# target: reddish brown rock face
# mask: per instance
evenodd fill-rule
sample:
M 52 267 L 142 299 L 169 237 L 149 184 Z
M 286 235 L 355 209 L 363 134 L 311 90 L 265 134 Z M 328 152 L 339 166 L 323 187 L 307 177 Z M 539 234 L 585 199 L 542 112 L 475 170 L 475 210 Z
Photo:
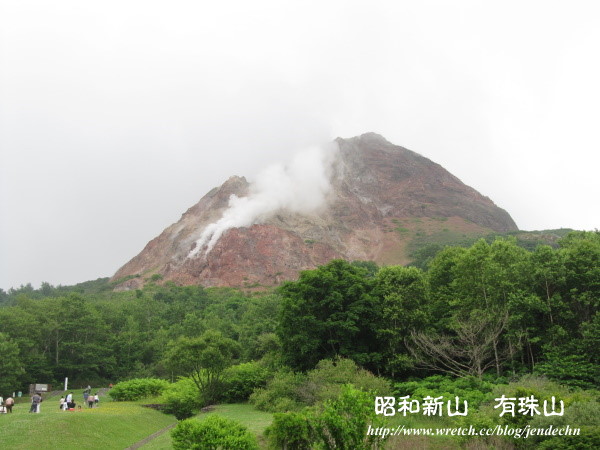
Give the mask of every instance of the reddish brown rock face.
M 440 166 L 413 152 L 390 143 L 380 136 L 370 133 L 351 139 L 337 139 L 339 150 L 333 167 L 327 205 L 319 211 L 304 215 L 280 210 L 255 225 L 227 230 L 208 254 L 200 252 L 195 258 L 187 258 L 205 227 L 219 219 L 227 208 L 231 194 L 241 197 L 248 195 L 249 184 L 244 178 L 232 177 L 220 187 L 212 190 L 184 214 L 181 219 L 147 244 L 143 251 L 121 268 L 112 280 L 133 275 L 141 275 L 121 286 L 125 289 L 138 287 L 154 273 L 161 274 L 165 280 L 171 280 L 181 284 L 201 284 L 207 286 L 271 286 L 297 277 L 299 271 L 315 267 L 335 258 L 354 260 L 372 260 L 382 264 L 404 264 L 408 262 L 407 246 L 417 233 L 454 232 L 472 235 L 518 230 L 512 218 L 489 199 L 463 183 Z

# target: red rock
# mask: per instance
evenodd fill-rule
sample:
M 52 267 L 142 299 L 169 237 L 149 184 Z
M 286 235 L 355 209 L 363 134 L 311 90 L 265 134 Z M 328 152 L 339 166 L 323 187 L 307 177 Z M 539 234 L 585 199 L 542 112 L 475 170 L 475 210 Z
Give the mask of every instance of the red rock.
M 444 231 L 483 235 L 493 231 L 501 232 L 517 230 L 517 226 L 507 212 L 499 208 L 489 199 L 463 183 L 439 165 L 416 153 L 390 143 L 377 134 L 368 133 L 351 139 L 336 139 L 339 149 L 331 179 L 332 188 L 326 208 L 318 213 L 303 215 L 283 210 L 275 213 L 267 220 L 249 227 L 233 228 L 225 232 L 207 256 L 188 257 L 203 229 L 221 218 L 232 194 L 243 197 L 248 195 L 249 183 L 242 177 L 232 177 L 220 187 L 213 189 L 183 215 L 179 221 L 166 229 L 114 275 L 113 281 L 129 276 L 140 275 L 120 285 L 122 289 L 138 288 L 153 274 L 161 274 L 163 278 L 181 284 L 201 284 L 205 286 L 271 286 L 297 277 L 300 270 L 313 268 L 335 258 L 354 260 L 372 260 L 382 264 L 403 264 L 409 262 L 407 246 L 417 233 L 438 233 Z

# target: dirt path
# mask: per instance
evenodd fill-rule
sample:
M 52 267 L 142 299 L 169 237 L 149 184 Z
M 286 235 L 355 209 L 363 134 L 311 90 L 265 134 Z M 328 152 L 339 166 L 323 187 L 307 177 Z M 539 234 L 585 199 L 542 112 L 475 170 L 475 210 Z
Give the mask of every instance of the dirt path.
M 164 433 L 168 431 L 177 425 L 177 423 L 170 425 L 154 433 L 144 439 L 137 442 L 131 446 L 126 448 L 125 450 L 132 450 L 137 449 L 141 447 Z

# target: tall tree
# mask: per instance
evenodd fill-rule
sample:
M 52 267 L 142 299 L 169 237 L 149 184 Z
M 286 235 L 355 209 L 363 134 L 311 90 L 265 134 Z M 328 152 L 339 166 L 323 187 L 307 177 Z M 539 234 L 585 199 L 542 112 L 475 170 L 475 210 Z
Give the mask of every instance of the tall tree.
M 362 365 L 368 366 L 382 358 L 377 351 L 377 341 L 375 331 L 377 315 L 374 298 L 371 294 L 372 282 L 365 270 L 342 260 L 335 260 L 316 269 L 302 272 L 298 281 L 284 283 L 279 291 L 282 297 L 282 308 L 279 327 L 277 332 L 282 344 L 282 351 L 285 362 L 296 369 L 303 370 L 314 368 L 319 360 L 340 356 L 347 357 Z
M 205 404 L 209 404 L 217 400 L 221 392 L 223 371 L 232 364 L 233 360 L 239 353 L 239 345 L 234 341 L 213 330 L 209 330 L 199 337 L 193 338 L 182 337 L 170 344 L 165 356 L 166 365 L 174 374 L 186 376 L 192 379 L 198 388 L 200 396 Z
M 400 371 L 409 369 L 413 366 L 413 362 L 405 345 L 405 340 L 410 337 L 411 331 L 422 330 L 428 321 L 427 312 L 427 290 L 424 275 L 421 270 L 414 267 L 391 266 L 382 268 L 377 274 L 375 281 L 374 294 L 378 300 L 378 309 L 380 313 L 377 329 L 377 334 L 382 346 L 382 350 L 384 370 L 393 377 Z
M 16 343 L 9 339 L 8 335 L 0 332 L 0 396 L 4 396 L 15 391 L 20 390 L 21 386 L 20 379 L 21 375 L 25 372 L 23 368 L 22 363 L 19 357 L 19 349 Z

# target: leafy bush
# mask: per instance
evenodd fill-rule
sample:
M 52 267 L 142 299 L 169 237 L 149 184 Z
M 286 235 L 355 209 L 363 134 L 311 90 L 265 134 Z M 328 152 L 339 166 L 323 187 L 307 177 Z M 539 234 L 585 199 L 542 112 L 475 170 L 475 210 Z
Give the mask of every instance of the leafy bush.
M 396 397 L 400 397 L 410 395 L 412 399 L 422 400 L 426 396 L 436 397 L 443 396 L 446 401 L 459 397 L 460 401 L 467 401 L 470 410 L 478 408 L 480 404 L 486 401 L 491 400 L 492 396 L 491 392 L 495 385 L 494 383 L 480 380 L 475 377 L 453 378 L 449 376 L 441 375 L 436 375 L 417 381 L 411 381 L 394 384 L 394 392 Z
M 165 380 L 153 378 L 138 378 L 118 383 L 109 391 L 109 395 L 116 401 L 133 401 L 148 397 L 157 396 L 161 394 L 169 385 L 169 382 Z
M 216 415 L 212 415 L 201 421 L 194 419 L 187 419 L 178 423 L 178 424 L 171 432 L 173 443 L 174 450 L 212 450 L 216 449 L 243 450 L 254 450 L 259 448 L 255 436 L 247 430 L 247 428 L 232 420 Z
M 272 448 L 291 448 L 301 450 L 306 450 L 314 448 L 331 449 L 351 449 L 362 450 L 383 448 L 386 439 L 374 434 L 367 434 L 368 427 L 379 428 L 383 426 L 383 418 L 376 416 L 373 406 L 373 398 L 371 394 L 356 389 L 349 385 L 345 385 L 340 395 L 335 400 L 330 400 L 311 409 L 307 409 L 302 413 L 291 412 L 283 414 L 275 414 L 273 424 L 264 431 Z
M 194 382 L 189 378 L 182 378 L 178 381 L 168 386 L 162 395 L 161 402 L 165 405 L 163 411 L 168 414 L 173 414 L 179 420 L 187 419 L 194 415 L 201 409 L 202 405 L 198 389 Z
M 600 431 L 596 430 L 590 430 L 582 431 L 581 436 L 558 436 L 544 441 L 536 447 L 536 449 L 543 450 L 552 450 L 556 449 L 567 450 L 591 450 L 600 448 Z
M 561 440 L 539 435 L 530 436 L 523 444 L 524 448 L 553 448 L 597 448 L 585 446 L 587 442 L 592 442 L 599 437 L 597 435 L 600 428 L 600 406 L 598 402 L 598 391 L 571 390 L 545 378 L 525 374 L 520 380 L 505 384 L 499 384 L 494 387 L 487 400 L 480 405 L 478 410 L 472 411 L 469 404 L 469 415 L 458 420 L 459 426 L 490 427 L 497 425 L 513 427 L 526 427 L 547 429 L 550 425 L 554 428 L 568 426 L 581 428 L 581 436 L 560 436 Z M 519 414 L 515 408 L 515 415 L 508 413 L 500 417 L 501 410 L 495 407 L 499 402 L 495 400 L 503 395 L 508 398 L 534 397 L 538 402 L 540 414 L 529 415 Z M 555 397 L 557 411 L 561 410 L 560 402 L 564 402 L 564 414 L 560 416 L 543 416 L 543 410 L 544 401 L 551 403 L 551 397 Z M 522 443 L 514 442 L 513 438 L 504 438 L 519 447 Z M 575 444 L 581 440 L 581 445 Z
M 309 450 L 313 447 L 316 437 L 313 432 L 309 417 L 306 414 L 294 412 L 274 414 L 273 422 L 265 431 L 265 435 L 269 441 L 270 448 L 278 449 L 287 448 L 299 450 Z
M 295 373 L 288 370 L 279 370 L 267 384 L 266 388 L 260 388 L 254 391 L 250 397 L 250 401 L 257 409 L 270 412 L 275 412 L 298 411 L 304 406 L 302 400 L 299 396 L 298 389 L 306 380 L 306 376 L 300 373 Z
M 323 409 L 314 421 L 316 433 L 320 438 L 324 449 L 351 449 L 361 450 L 383 448 L 386 439 L 374 434 L 367 434 L 368 427 L 378 428 L 383 426 L 383 418 L 376 416 L 373 406 L 373 397 L 368 393 L 355 389 L 350 385 L 345 385 L 338 399 L 325 402 Z
M 257 362 L 248 362 L 229 367 L 225 371 L 223 376 L 225 385 L 224 400 L 229 402 L 246 401 L 250 396 L 254 390 L 265 386 L 270 375 L 269 370 Z
M 389 395 L 392 389 L 390 384 L 387 380 L 380 378 L 361 368 L 350 359 L 338 358 L 320 361 L 315 368 L 306 375 L 284 371 L 277 372 L 273 378 L 269 380 L 265 388 L 258 389 L 251 395 L 250 400 L 258 409 L 271 412 L 299 411 L 302 407 L 311 406 L 319 402 L 335 399 L 341 394 L 343 385 L 350 384 L 359 389 L 381 395 Z
M 306 384 L 305 391 L 311 386 L 315 387 L 314 398 L 309 398 L 307 393 L 301 397 L 309 404 L 335 399 L 340 395 L 345 384 L 350 384 L 360 390 L 367 392 L 371 392 L 377 395 L 390 395 L 392 388 L 391 384 L 386 379 L 376 376 L 370 372 L 358 366 L 354 361 L 344 358 L 336 358 L 323 360 L 318 363 L 315 369 L 308 373 L 308 380 Z

